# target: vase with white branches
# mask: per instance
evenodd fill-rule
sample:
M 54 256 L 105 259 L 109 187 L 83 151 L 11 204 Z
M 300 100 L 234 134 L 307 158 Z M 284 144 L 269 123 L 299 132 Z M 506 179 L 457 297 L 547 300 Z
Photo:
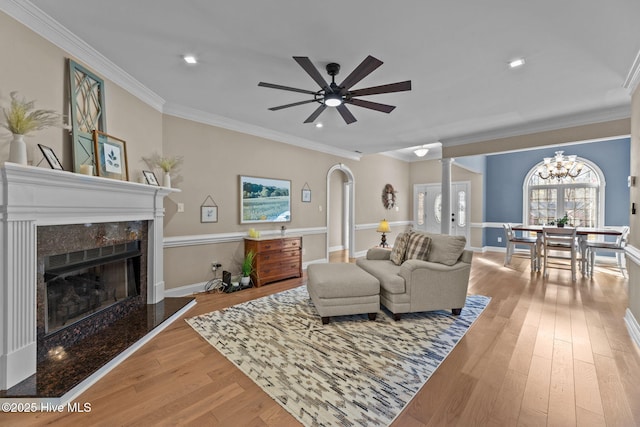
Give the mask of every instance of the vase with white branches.
M 9 161 L 15 163 L 27 165 L 27 152 L 24 137 L 35 131 L 41 130 L 53 126 L 62 126 L 62 116 L 54 110 L 34 109 L 36 101 L 26 101 L 26 99 L 18 97 L 17 92 L 10 92 L 11 99 L 9 107 L 2 108 L 3 112 L 4 120 L 0 125 L 13 134 L 13 138 L 11 142 L 10 149 Z
M 171 173 L 177 172 L 179 168 L 183 161 L 183 156 L 161 156 L 156 153 L 151 156 L 143 159 L 150 167 L 159 168 L 164 172 L 163 187 L 171 187 Z

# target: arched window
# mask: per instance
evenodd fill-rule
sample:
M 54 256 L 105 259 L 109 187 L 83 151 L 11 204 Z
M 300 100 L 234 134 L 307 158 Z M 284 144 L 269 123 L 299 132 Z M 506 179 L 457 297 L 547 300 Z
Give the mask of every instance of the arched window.
M 582 227 L 593 227 L 604 226 L 604 199 L 605 181 L 603 173 L 595 163 L 582 158 L 578 158 L 584 165 L 579 175 L 575 178 L 567 177 L 560 179 L 553 178 L 543 179 L 538 174 L 538 168 L 544 163 L 541 162 L 533 167 L 526 176 L 523 187 L 525 222 L 530 225 L 541 225 L 546 224 L 567 214 L 572 225 Z

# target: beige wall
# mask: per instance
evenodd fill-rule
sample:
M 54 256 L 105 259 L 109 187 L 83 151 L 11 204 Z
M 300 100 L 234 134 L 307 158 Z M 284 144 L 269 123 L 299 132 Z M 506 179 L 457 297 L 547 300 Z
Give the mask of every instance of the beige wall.
M 36 109 L 51 109 L 63 113 L 65 104 L 64 98 L 65 56 L 62 51 L 5 14 L 0 11 L 0 52 L 2 52 L 2 64 L 0 68 L 0 96 L 4 106 L 8 106 L 9 92 L 18 91 L 20 97 L 36 101 Z M 34 160 L 38 162 L 42 157 L 39 152 L 36 153 L 38 143 L 50 146 L 56 153 L 66 169 L 71 165 L 63 150 L 63 139 L 67 132 L 56 128 L 50 128 L 42 131 L 36 132 L 32 136 L 25 138 L 28 146 L 28 157 L 30 162 Z M 2 127 L 0 131 L 0 159 L 7 159 L 9 154 L 9 143 L 12 135 Z
M 39 109 L 52 109 L 64 114 L 68 114 L 65 108 L 68 104 L 68 96 L 65 91 L 66 85 L 66 59 L 70 56 L 49 42 L 0 11 L 0 48 L 3 58 L 0 68 L 0 95 L 3 101 L 7 100 L 11 91 L 18 91 L 21 97 L 36 101 L 35 106 Z M 162 152 L 162 114 L 149 106 L 111 82 L 105 80 L 107 132 L 126 141 L 130 175 L 135 182 L 142 169 L 141 157 L 155 150 Z M 37 163 L 43 158 L 37 147 L 38 143 L 52 147 L 66 170 L 72 169 L 70 136 L 68 131 L 55 128 L 50 128 L 35 133 L 27 139 L 29 161 Z M 0 133 L 0 159 L 8 159 L 10 133 Z M 47 163 L 43 161 L 39 166 L 48 167 Z
M 177 176 L 172 177 L 172 183 L 181 190 L 165 200 L 165 237 L 209 235 L 215 236 L 227 233 L 245 233 L 250 227 L 264 232 L 279 231 L 281 224 L 240 224 L 239 174 L 291 180 L 292 196 L 292 221 L 285 226 L 290 230 L 326 227 L 327 172 L 335 164 L 344 163 L 355 175 L 355 214 L 356 224 L 376 223 L 386 215 L 391 221 L 408 220 L 408 169 L 405 162 L 378 155 L 366 156 L 359 161 L 350 160 L 192 121 L 165 115 L 163 121 L 164 155 L 184 155 L 184 162 Z M 206 281 L 213 277 L 210 268 L 212 261 L 220 262 L 224 269 L 237 274 L 242 256 L 242 241 L 167 248 L 165 252 L 165 280 L 167 289 Z M 303 235 L 303 262 L 325 259 L 326 239 L 324 234 Z M 388 181 L 401 193 L 400 211 L 385 211 L 380 200 L 382 189 Z M 200 223 L 200 207 L 209 194 L 218 205 L 219 219 L 218 223 Z M 376 244 L 380 236 L 375 231 L 363 230 L 356 233 L 356 251 L 361 251 Z M 301 190 L 307 182 L 312 192 L 312 203 L 301 203 Z M 177 203 L 184 203 L 185 213 L 177 213 Z M 340 174 L 336 174 L 336 183 L 339 187 Z M 329 230 L 329 235 L 336 234 Z
M 454 161 L 451 168 L 451 182 L 470 182 L 470 205 L 469 207 L 471 223 L 482 223 L 483 219 L 483 212 L 482 208 L 484 195 L 483 178 L 482 174 L 472 172 L 464 168 L 457 166 Z M 410 184 L 411 192 L 413 192 L 413 186 L 417 184 L 430 184 L 441 183 L 442 179 L 442 168 L 440 160 L 423 160 L 425 161 L 414 162 L 410 164 Z M 482 228 L 477 228 L 471 227 L 469 243 L 470 247 L 482 247 Z M 410 209 L 413 213 L 413 200 L 411 200 Z
M 409 216 L 408 168 L 404 162 L 378 155 L 366 156 L 360 161 L 350 160 L 162 114 L 110 81 L 105 79 L 107 132 L 126 141 L 127 145 L 130 180 L 137 181 L 142 170 L 148 168 L 141 159 L 154 153 L 185 156 L 181 172 L 172 181 L 182 192 L 173 194 L 166 200 L 165 236 L 196 236 L 243 232 L 252 226 L 239 224 L 238 174 L 288 179 L 292 180 L 292 221 L 286 227 L 293 229 L 324 227 L 326 222 L 326 173 L 332 165 L 343 163 L 352 170 L 356 179 L 355 191 L 356 203 L 356 224 L 373 224 L 385 217 L 392 221 L 407 220 Z M 68 54 L 0 11 L 0 50 L 6 60 L 0 68 L 0 95 L 5 99 L 14 89 L 28 99 L 36 99 L 36 108 L 53 109 L 64 113 L 68 101 L 66 91 L 66 59 Z M 211 261 L 221 262 L 224 268 L 234 271 L 242 251 L 241 241 L 165 249 L 165 279 L 167 289 L 205 281 L 211 278 Z M 28 139 L 30 160 L 37 163 L 42 157 L 35 148 L 37 143 L 48 145 L 56 152 L 66 170 L 72 167 L 69 132 L 54 128 L 38 132 Z M 304 261 L 324 259 L 326 244 L 325 234 L 313 234 L 304 237 Z M 210 194 L 219 206 L 219 223 L 200 224 L 199 207 Z M 400 211 L 385 211 L 380 201 L 381 190 L 388 181 L 398 189 Z M 380 237 L 374 230 L 367 229 L 356 232 L 356 250 L 361 251 L 377 243 Z M 10 134 L 0 134 L 0 159 L 8 158 Z M 302 203 L 299 193 L 306 181 L 312 191 L 312 203 Z M 254 226 L 264 231 L 279 229 L 274 225 Z M 185 213 L 177 213 L 177 203 L 185 203 Z M 101 70 L 93 70 L 99 77 Z

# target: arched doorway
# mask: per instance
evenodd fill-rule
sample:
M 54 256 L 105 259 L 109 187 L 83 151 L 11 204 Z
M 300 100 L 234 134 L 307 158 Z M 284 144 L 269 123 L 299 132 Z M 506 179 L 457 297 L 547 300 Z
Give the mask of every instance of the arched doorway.
M 345 245 L 348 247 L 349 258 L 355 258 L 355 211 L 355 180 L 352 172 L 345 164 L 336 164 L 329 169 L 327 175 L 326 226 L 327 224 L 326 243 L 326 259 L 329 260 L 330 237 L 332 232 L 332 224 L 339 224 Z M 344 178 L 342 186 L 342 196 L 338 199 L 332 197 L 331 189 L 332 187 L 332 174 L 335 172 L 341 174 Z M 332 215 L 336 203 L 341 203 L 340 215 Z

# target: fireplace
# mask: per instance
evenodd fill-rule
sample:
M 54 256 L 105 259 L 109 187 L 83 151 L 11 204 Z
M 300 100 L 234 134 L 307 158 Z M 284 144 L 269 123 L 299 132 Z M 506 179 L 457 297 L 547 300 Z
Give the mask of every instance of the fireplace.
M 129 257 L 121 260 L 101 262 L 97 264 L 88 266 L 77 266 L 77 270 L 59 269 L 46 269 L 52 259 L 63 257 L 71 257 L 79 252 L 45 257 L 45 269 L 44 273 L 46 293 L 44 300 L 45 304 L 44 328 L 47 335 L 67 327 L 109 307 L 139 295 L 140 280 L 139 275 L 140 265 L 139 242 L 134 242 L 129 248 Z
M 127 221 L 108 223 L 60 225 L 54 226 L 41 226 L 37 228 L 37 254 L 38 286 L 36 298 L 38 307 L 37 318 L 38 360 L 42 360 L 52 348 L 67 347 L 107 327 L 146 301 L 147 232 L 147 221 Z
M 36 167 L 18 165 L 6 162 L 0 169 L 0 242 L 4 242 L 0 254 L 0 390 L 6 390 L 35 374 L 37 361 L 45 351 L 57 342 L 64 346 L 109 325 L 117 317 L 125 317 L 128 311 L 143 304 L 156 304 L 164 301 L 163 260 L 163 245 L 164 197 L 178 190 Z M 114 277 L 126 278 L 122 284 L 111 286 Z M 95 263 L 98 252 L 103 259 Z

